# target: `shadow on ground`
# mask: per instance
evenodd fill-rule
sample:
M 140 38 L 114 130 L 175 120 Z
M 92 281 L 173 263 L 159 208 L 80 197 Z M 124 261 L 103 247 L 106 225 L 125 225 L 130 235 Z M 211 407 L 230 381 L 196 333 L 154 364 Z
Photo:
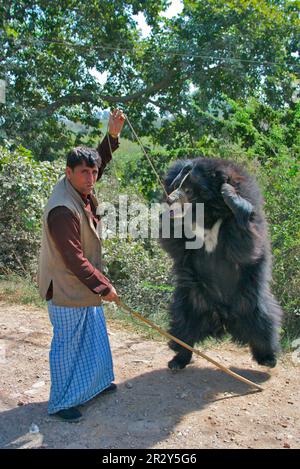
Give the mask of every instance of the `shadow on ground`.
M 193 412 L 199 413 L 197 420 L 201 426 L 201 412 L 217 401 L 226 399 L 230 406 L 230 399 L 235 400 L 244 395 L 253 392 L 253 388 L 235 380 L 219 370 L 208 368 L 199 368 L 192 365 L 180 372 L 174 374 L 167 369 L 149 371 L 119 384 L 117 393 L 99 396 L 80 408 L 85 418 L 81 422 L 72 424 L 60 421 L 47 415 L 47 402 L 34 403 L 2 412 L 0 416 L 0 448 L 150 448 L 168 438 L 183 417 Z M 232 370 L 259 384 L 266 382 L 271 376 L 267 373 L 253 370 L 232 368 Z M 39 427 L 39 433 L 35 434 L 28 432 L 33 422 Z

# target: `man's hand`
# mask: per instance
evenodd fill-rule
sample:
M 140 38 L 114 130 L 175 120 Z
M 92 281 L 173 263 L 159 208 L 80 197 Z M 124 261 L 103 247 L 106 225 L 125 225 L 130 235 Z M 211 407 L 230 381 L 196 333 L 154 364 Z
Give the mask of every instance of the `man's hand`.
M 119 109 L 115 109 L 110 115 L 108 126 L 108 129 L 109 133 L 113 138 L 117 138 L 120 134 L 122 130 L 125 121 L 125 117 L 124 113 L 120 110 Z
M 110 292 L 106 296 L 102 296 L 102 299 L 105 301 L 118 303 L 119 302 L 119 298 L 116 291 L 114 287 L 112 287 Z

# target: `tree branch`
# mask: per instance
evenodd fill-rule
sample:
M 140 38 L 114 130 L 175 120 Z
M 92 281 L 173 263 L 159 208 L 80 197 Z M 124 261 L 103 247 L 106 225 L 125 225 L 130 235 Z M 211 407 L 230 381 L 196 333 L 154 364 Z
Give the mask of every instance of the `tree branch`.
M 115 103 L 125 103 L 136 100 L 141 98 L 145 99 L 146 96 L 151 95 L 168 87 L 171 83 L 178 72 L 177 70 L 174 70 L 169 73 L 167 77 L 156 83 L 146 88 L 135 93 L 124 96 L 97 95 L 86 90 L 82 90 L 79 94 L 69 94 L 60 98 L 46 107 L 38 109 L 34 117 L 45 118 L 49 117 L 61 107 L 70 105 L 86 103 L 86 102 L 90 103 L 99 104 L 99 99 L 106 101 L 112 104 Z

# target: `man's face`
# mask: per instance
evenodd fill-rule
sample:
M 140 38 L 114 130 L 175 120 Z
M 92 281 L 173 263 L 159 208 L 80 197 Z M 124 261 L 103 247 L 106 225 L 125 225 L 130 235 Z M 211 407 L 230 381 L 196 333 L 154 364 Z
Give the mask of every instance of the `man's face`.
M 98 169 L 96 165 L 92 167 L 88 167 L 84 161 L 82 164 L 78 165 L 73 169 L 67 166 L 66 169 L 66 175 L 68 179 L 74 188 L 83 195 L 87 195 L 91 193 L 95 184 L 97 180 L 98 173 Z

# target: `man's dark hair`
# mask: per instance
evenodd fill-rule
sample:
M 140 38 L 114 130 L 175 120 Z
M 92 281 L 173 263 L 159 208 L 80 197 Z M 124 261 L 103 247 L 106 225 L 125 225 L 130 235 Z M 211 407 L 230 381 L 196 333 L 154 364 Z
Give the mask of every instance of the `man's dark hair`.
M 101 158 L 99 154 L 96 149 L 91 148 L 82 146 L 80 146 L 72 149 L 67 155 L 67 163 L 66 161 L 67 166 L 73 169 L 77 166 L 85 162 L 88 167 L 100 166 Z

